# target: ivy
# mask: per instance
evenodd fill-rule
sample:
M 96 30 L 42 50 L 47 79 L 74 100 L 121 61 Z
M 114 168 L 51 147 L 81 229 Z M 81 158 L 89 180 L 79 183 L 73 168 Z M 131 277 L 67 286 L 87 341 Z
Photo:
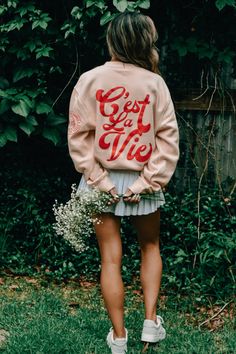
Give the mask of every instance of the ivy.
M 126 11 L 140 11 L 151 15 L 160 30 L 160 48 L 164 48 L 164 55 L 160 54 L 162 66 L 174 85 L 185 84 L 193 77 L 198 70 L 218 70 L 223 67 L 233 69 L 235 61 L 235 53 L 233 44 L 235 28 L 232 24 L 232 12 L 235 8 L 235 0 L 216 0 L 211 2 L 204 0 L 186 0 L 186 6 L 180 11 L 178 2 L 167 3 L 163 1 L 153 2 L 146 0 L 131 1 L 127 0 L 87 0 L 63 2 L 63 6 L 52 6 L 51 2 L 36 1 L 2 0 L 0 7 L 1 20 L 0 25 L 0 52 L 1 56 L 0 79 L 0 146 L 4 146 L 9 141 L 16 141 L 20 134 L 33 135 L 38 135 L 56 144 L 65 143 L 67 124 L 67 114 L 69 97 L 73 86 L 82 72 L 103 62 L 107 58 L 107 54 L 104 43 L 105 31 L 107 24 L 120 13 Z M 148 10 L 152 3 L 152 11 Z M 210 13 L 211 21 L 207 21 Z M 185 74 L 189 79 L 181 77 Z
M 50 113 L 52 109 L 51 106 L 44 102 L 39 102 L 36 106 L 36 113 L 39 114 L 46 114 Z
M 36 127 L 37 125 L 38 127 L 38 122 L 36 120 L 33 116 L 28 116 L 24 121 L 20 122 L 19 127 L 19 128 L 25 132 L 28 136 L 32 134 L 31 133 L 35 131 Z
M 29 114 L 31 108 L 29 104 L 26 102 L 24 101 L 26 100 L 21 99 L 17 104 L 13 104 L 11 107 L 11 108 L 14 113 L 24 117 L 27 117 Z
M 56 145 L 60 142 L 61 138 L 60 140 L 60 135 L 57 129 L 55 128 L 45 127 L 43 130 L 42 134 L 44 138 L 48 139 L 48 140 L 53 142 Z
M 136 3 L 138 4 L 136 5 L 142 9 L 149 9 L 150 5 L 150 0 L 140 0 Z
M 108 11 L 106 12 L 105 12 L 102 16 L 100 20 L 100 25 L 103 26 L 107 24 L 109 22 L 116 16 L 115 14 L 111 14 L 111 13 L 112 12 Z
M 215 3 L 215 4 L 219 11 L 220 11 L 227 6 L 227 5 L 235 8 L 236 6 L 236 1 L 234 0 L 217 0 Z
M 7 126 L 4 132 L 4 134 L 7 139 L 7 140 L 15 142 L 17 142 L 17 131 L 15 127 L 13 126 L 9 126 L 11 125 Z
M 38 73 L 38 69 L 30 67 L 24 67 L 20 66 L 22 67 L 17 67 L 15 71 L 14 70 L 13 79 L 13 83 L 17 83 L 16 82 L 25 78 L 31 78 L 33 75 Z
M 113 4 L 117 9 L 119 12 L 123 12 L 127 9 L 128 5 L 128 1 L 126 0 L 113 0 Z

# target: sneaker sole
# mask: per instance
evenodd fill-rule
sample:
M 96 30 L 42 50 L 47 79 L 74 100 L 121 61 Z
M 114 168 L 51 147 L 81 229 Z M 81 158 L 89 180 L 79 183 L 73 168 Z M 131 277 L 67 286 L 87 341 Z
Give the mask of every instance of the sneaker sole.
M 141 341 L 146 342 L 155 343 L 160 341 L 164 339 L 165 339 L 166 335 L 166 334 L 161 335 L 157 336 L 146 334 L 142 334 L 141 339 Z

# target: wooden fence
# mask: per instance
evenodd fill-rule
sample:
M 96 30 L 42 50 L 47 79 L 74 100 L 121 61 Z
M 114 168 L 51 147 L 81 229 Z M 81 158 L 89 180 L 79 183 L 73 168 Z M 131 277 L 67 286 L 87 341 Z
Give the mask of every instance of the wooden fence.
M 210 185 L 217 185 L 224 190 L 227 195 L 232 195 L 236 188 L 236 123 L 235 106 L 236 90 L 232 90 L 222 93 L 218 90 L 210 89 L 203 91 L 194 90 L 175 90 L 172 94 L 176 108 L 177 118 L 180 129 L 180 148 L 181 154 L 175 175 L 177 185 L 179 190 L 199 188 L 199 184 L 207 180 Z

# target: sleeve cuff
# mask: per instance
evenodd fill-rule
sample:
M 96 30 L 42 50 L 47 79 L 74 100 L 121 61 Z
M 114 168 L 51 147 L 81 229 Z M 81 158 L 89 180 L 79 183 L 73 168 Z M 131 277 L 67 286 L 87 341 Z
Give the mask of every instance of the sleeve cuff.
M 104 176 L 100 181 L 100 179 L 94 182 L 94 181 L 89 180 L 88 179 L 87 184 L 93 187 L 97 187 L 100 191 L 107 192 L 108 192 L 113 188 L 115 187 L 114 183 L 113 183 L 109 177 L 110 176 Z
M 132 193 L 136 194 L 145 193 L 151 193 L 155 190 L 156 191 L 161 190 L 161 186 L 158 185 L 157 187 L 153 188 L 153 186 L 146 181 L 142 176 L 139 176 L 131 186 L 129 186 L 129 188 L 132 192 Z

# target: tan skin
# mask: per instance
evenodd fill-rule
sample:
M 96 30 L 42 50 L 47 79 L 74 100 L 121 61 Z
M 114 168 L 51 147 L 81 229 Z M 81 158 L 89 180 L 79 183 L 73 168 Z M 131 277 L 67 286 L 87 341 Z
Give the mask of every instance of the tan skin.
M 101 289 L 106 308 L 114 330 L 114 338 L 119 337 L 121 338 L 125 336 L 124 321 L 124 287 L 121 275 L 122 249 L 122 245 L 120 231 L 120 218 L 111 213 L 102 213 L 102 224 L 94 225 L 101 257 L 101 275 L 100 277 Z M 137 232 L 138 240 L 141 252 L 141 261 L 140 278 L 144 296 L 145 318 L 147 319 L 156 320 L 157 302 L 161 282 L 162 270 L 162 260 L 160 254 L 159 240 L 160 220 L 160 209 L 155 212 L 147 215 L 135 216 L 130 217 Z M 138 195 L 133 195 L 129 188 L 125 194 L 127 196 L 124 200 L 129 203 L 138 203 L 140 199 Z M 117 192 L 114 187 L 110 192 L 113 197 L 112 202 L 117 203 L 120 197 L 116 197 Z
M 120 231 L 120 218 L 111 213 L 103 213 L 101 218 L 103 223 L 94 225 L 100 252 L 101 260 L 101 272 L 100 279 L 101 289 L 106 308 L 114 330 L 114 338 L 120 338 L 125 337 L 124 312 L 124 286 L 121 275 L 122 249 L 122 245 Z M 141 252 L 141 257 L 140 278 L 144 296 L 145 319 L 150 319 L 156 321 L 156 316 L 158 296 L 160 288 L 162 272 L 162 261 L 160 253 L 159 239 L 160 231 L 160 209 L 155 212 L 147 215 L 135 216 L 130 217 L 136 230 Z M 123 197 L 123 200 L 128 203 L 138 203 L 140 200 L 140 196 L 131 192 L 128 188 Z M 119 202 L 119 196 L 115 187 L 109 191 L 113 198 L 110 203 L 115 203 Z M 116 58 L 112 56 L 111 60 L 116 62 Z

